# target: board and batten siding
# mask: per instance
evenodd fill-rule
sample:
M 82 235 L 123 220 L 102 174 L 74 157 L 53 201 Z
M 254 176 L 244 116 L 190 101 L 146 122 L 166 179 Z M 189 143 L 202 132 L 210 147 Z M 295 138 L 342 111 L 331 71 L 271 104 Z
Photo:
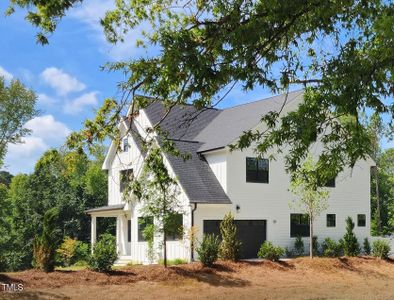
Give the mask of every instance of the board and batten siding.
M 225 192 L 227 192 L 227 150 L 223 149 L 218 151 L 207 153 L 205 156 L 205 158 L 213 172 L 215 176 Z

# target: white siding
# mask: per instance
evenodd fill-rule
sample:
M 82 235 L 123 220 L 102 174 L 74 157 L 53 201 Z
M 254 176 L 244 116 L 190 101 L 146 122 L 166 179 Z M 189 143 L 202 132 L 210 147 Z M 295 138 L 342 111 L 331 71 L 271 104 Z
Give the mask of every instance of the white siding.
M 205 157 L 209 165 L 217 179 L 221 185 L 224 191 L 227 192 L 227 163 L 226 150 L 222 150 L 216 152 L 208 153 Z

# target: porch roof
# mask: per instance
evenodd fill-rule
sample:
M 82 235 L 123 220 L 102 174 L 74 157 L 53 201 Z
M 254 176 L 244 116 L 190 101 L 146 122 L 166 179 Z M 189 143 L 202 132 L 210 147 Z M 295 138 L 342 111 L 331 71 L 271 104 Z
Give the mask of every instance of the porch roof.
M 118 204 L 114 205 L 111 205 L 94 208 L 86 210 L 85 209 L 85 213 L 90 214 L 94 213 L 103 212 L 119 210 L 123 210 L 125 204 Z

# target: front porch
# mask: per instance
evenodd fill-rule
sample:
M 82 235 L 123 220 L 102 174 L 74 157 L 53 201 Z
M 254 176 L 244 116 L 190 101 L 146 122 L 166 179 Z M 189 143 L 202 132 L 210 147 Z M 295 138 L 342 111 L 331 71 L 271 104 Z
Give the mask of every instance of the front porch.
M 113 205 L 105 206 L 87 210 L 86 213 L 91 216 L 91 251 L 93 251 L 93 248 L 97 240 L 97 218 L 116 218 L 116 238 L 117 252 L 120 258 L 118 259 L 129 258 L 131 254 L 131 248 L 130 237 L 131 233 L 130 226 L 130 217 L 131 219 L 130 211 L 125 210 L 125 204 L 119 204 Z

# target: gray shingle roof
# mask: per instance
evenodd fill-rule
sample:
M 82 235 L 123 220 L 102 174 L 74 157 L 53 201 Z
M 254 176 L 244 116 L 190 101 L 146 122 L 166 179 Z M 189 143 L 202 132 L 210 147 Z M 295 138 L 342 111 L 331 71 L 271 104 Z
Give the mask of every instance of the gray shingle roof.
M 85 209 L 85 213 L 89 213 L 88 214 L 96 212 L 101 212 L 117 210 L 123 210 L 125 204 L 115 204 L 117 205 L 112 205 L 99 207 L 86 210 Z
M 155 124 L 161 121 L 160 127 L 169 133 L 170 138 L 172 138 L 181 152 L 191 154 L 191 159 L 184 161 L 181 157 L 167 156 L 172 167 L 190 201 L 196 203 L 232 203 L 229 199 L 203 156 L 199 153 L 227 146 L 233 142 L 245 131 L 253 128 L 258 125 L 263 115 L 271 111 L 278 111 L 284 103 L 286 96 L 280 95 L 274 97 L 222 110 L 209 108 L 200 111 L 191 105 L 175 106 L 165 118 L 161 120 L 167 112 L 161 101 L 152 102 L 148 107 L 144 109 L 151 123 Z M 302 99 L 303 91 L 288 93 L 286 106 L 293 105 Z

